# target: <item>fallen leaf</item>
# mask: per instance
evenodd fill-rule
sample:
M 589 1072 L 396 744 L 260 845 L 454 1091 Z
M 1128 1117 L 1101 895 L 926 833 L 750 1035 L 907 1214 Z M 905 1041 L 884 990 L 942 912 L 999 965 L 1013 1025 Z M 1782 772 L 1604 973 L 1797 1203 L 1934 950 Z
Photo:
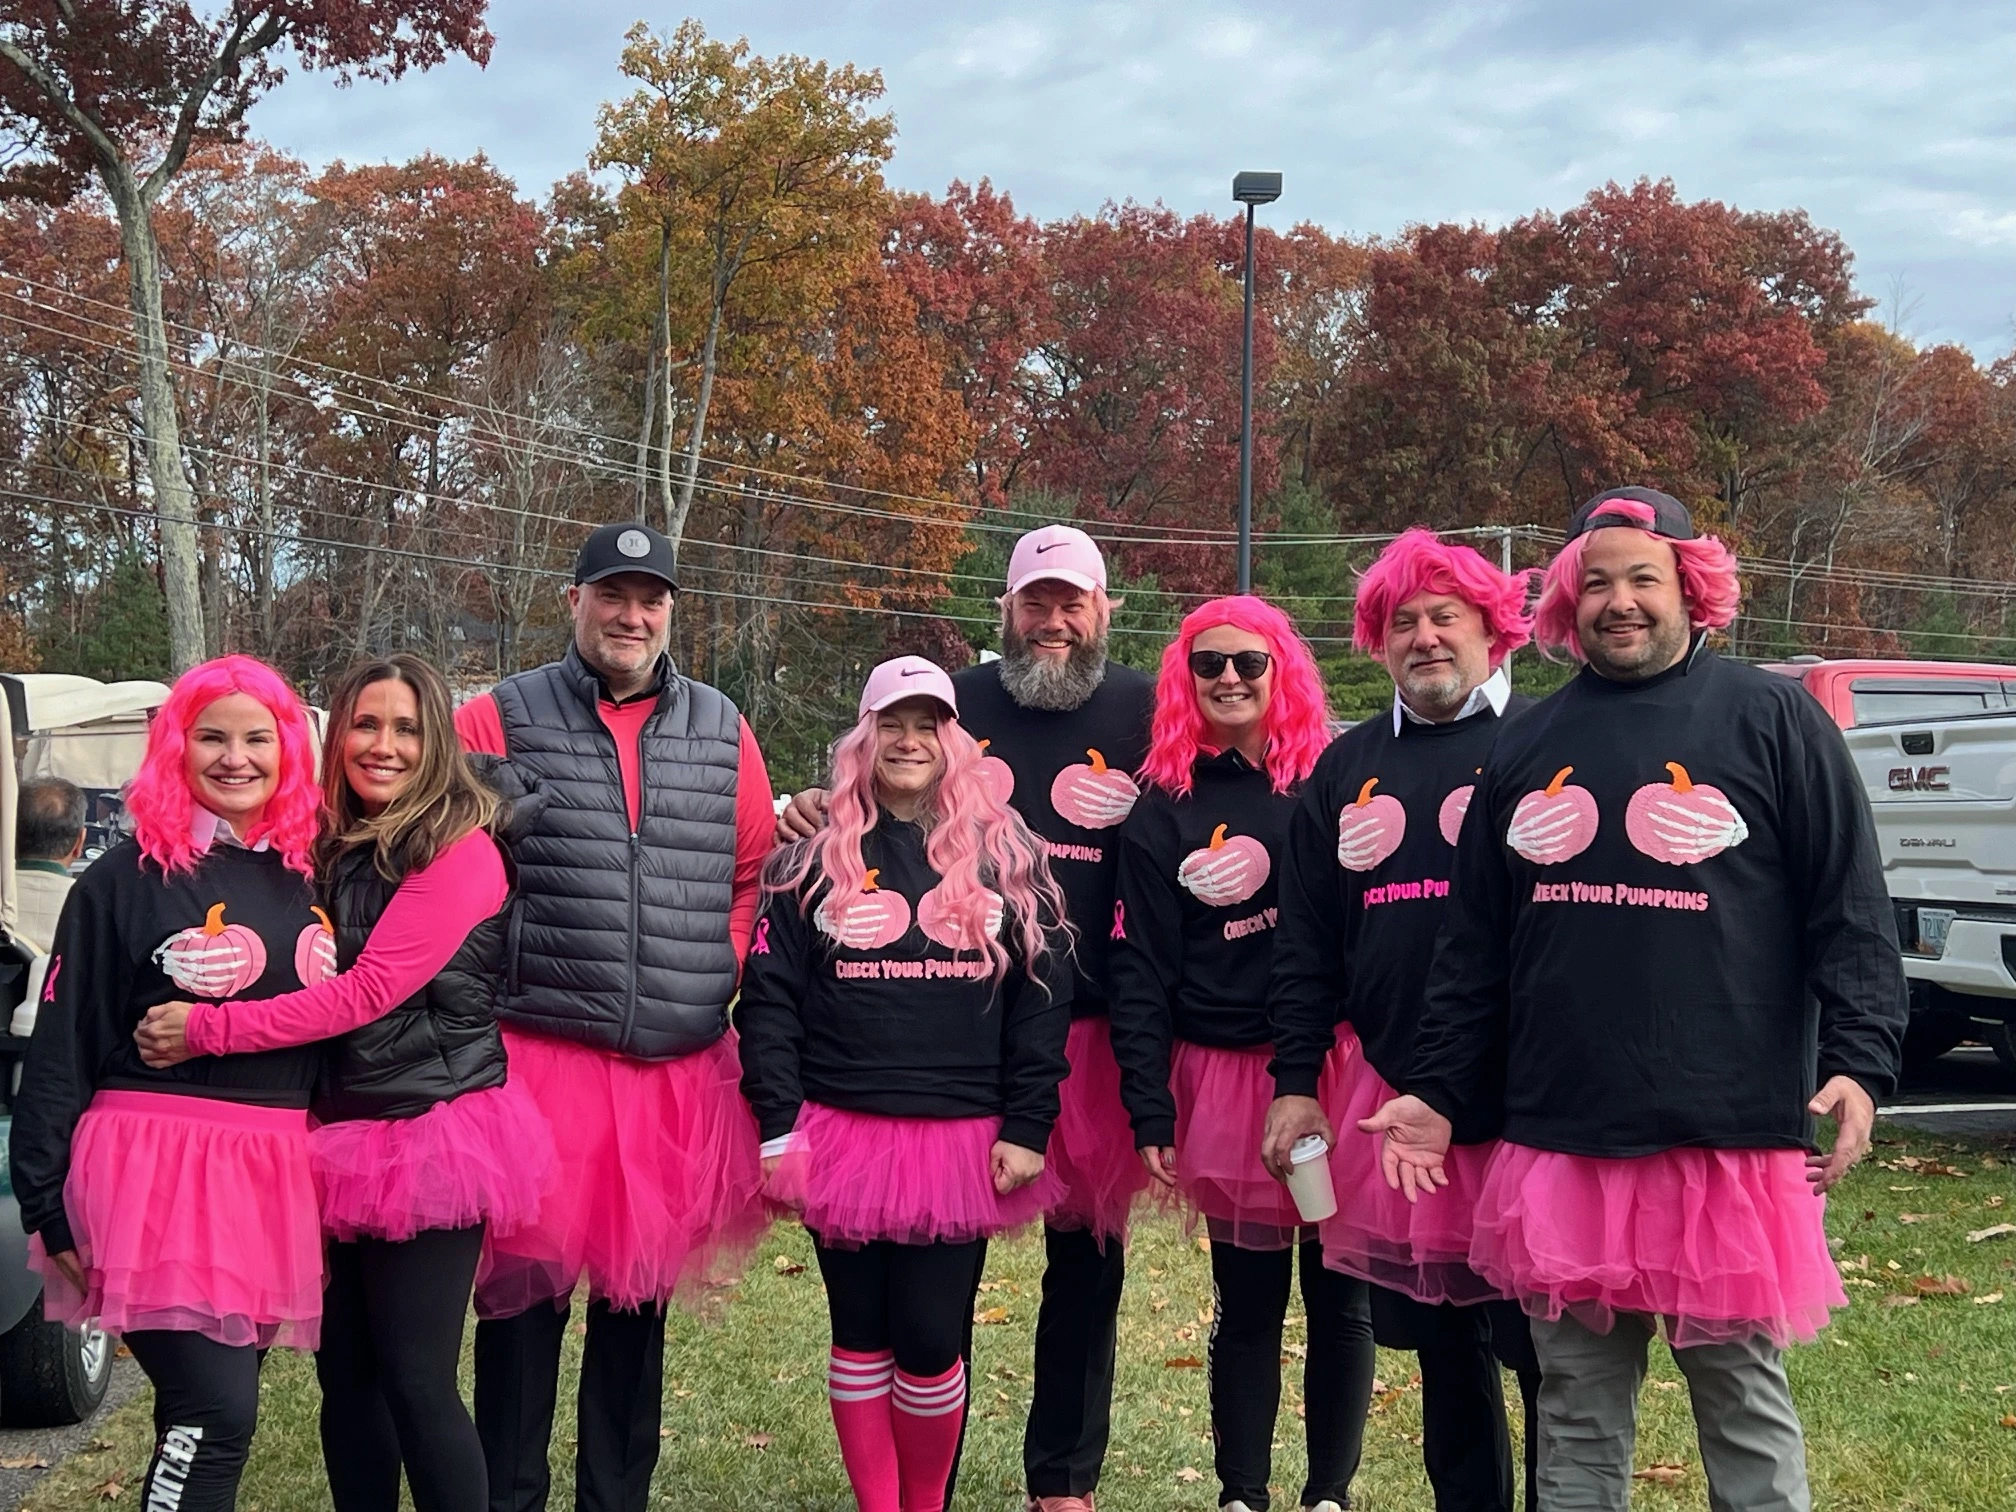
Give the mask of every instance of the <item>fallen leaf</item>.
M 1963 1279 L 1955 1275 L 1935 1277 L 1928 1274 L 1915 1278 L 1912 1283 L 1914 1291 L 1920 1296 L 1957 1296 L 1966 1295 L 1972 1287 Z
M 1004 1306 L 995 1306 L 975 1312 L 973 1321 L 977 1324 L 989 1326 L 1006 1324 L 1010 1318 L 1009 1310 Z
M 744 1436 L 743 1441 L 744 1445 L 758 1450 L 764 1450 L 771 1446 L 773 1439 L 772 1435 L 764 1432 L 752 1432 Z
M 1907 1193 L 1922 1190 L 1922 1188 L 1915 1185 L 1907 1186 L 1891 1185 L 1887 1189 L 1894 1193 Z
M 117 1500 L 125 1490 L 124 1484 L 115 1478 L 109 1478 L 94 1488 L 93 1495 L 100 1500 Z
M 48 1468 L 50 1462 L 43 1457 L 29 1455 L 0 1457 L 0 1469 L 9 1470 L 36 1469 Z
M 1661 1462 L 1633 1472 L 1632 1479 L 1642 1480 L 1669 1485 L 1678 1483 L 1687 1474 L 1687 1468 L 1684 1463 Z
M 1885 1269 L 1894 1272 L 1902 1270 L 1900 1263 L 1893 1260 L 1885 1263 Z
M 1887 1307 L 1900 1307 L 1917 1305 L 1921 1299 L 1916 1295 L 1893 1294 L 1885 1297 L 1882 1304 Z
M 1969 1232 L 1966 1236 L 1967 1242 L 1974 1243 L 2005 1237 L 2016 1234 L 2016 1223 L 1999 1223 L 1985 1228 Z
M 2016 1429 L 2016 1414 L 2006 1414 L 2000 1420 L 2000 1426 L 2009 1429 Z
M 1195 1242 L 1197 1249 L 1202 1253 L 1208 1254 L 1210 1250 L 1210 1240 L 1208 1236 L 1200 1234 L 1196 1237 Z
M 679 1388 L 674 1390 L 673 1394 L 676 1399 L 690 1399 L 696 1393 L 691 1389 Z
M 2000 1303 L 2004 1297 L 2004 1292 L 1997 1290 L 1972 1299 L 1975 1305 L 1990 1305 Z
M 1654 1389 L 1662 1391 L 1675 1391 L 1681 1389 L 1682 1383 L 1677 1381 L 1659 1380 L 1652 1383 Z
M 1903 1224 L 1909 1225 L 1931 1220 L 1936 1215 L 1925 1213 L 1899 1213 L 1896 1220 Z
M 2001 1208 L 2005 1202 L 2005 1197 L 1999 1193 L 1985 1198 L 1983 1206 L 1990 1208 Z
M 1852 1276 L 1843 1278 L 1843 1285 L 1875 1289 L 1878 1285 L 1876 1281 L 1863 1277 Z
M 673 1434 L 673 1430 L 669 1427 L 661 1425 L 660 1434 L 661 1441 L 671 1438 Z
M 1204 1362 L 1201 1358 L 1194 1356 L 1182 1356 L 1165 1359 L 1165 1369 L 1200 1369 L 1204 1367 Z
M 115 1446 L 111 1441 L 101 1438 L 95 1438 L 85 1445 L 82 1452 L 89 1453 L 101 1453 L 111 1449 Z
M 779 1255 L 773 1259 L 773 1265 L 775 1272 L 781 1276 L 796 1276 L 804 1273 L 806 1268 L 803 1264 L 795 1261 L 787 1256 Z
M 1187 1484 L 1195 1483 L 1203 1479 L 1202 1472 L 1191 1466 L 1186 1465 L 1176 1472 L 1175 1477 L 1180 1483 Z

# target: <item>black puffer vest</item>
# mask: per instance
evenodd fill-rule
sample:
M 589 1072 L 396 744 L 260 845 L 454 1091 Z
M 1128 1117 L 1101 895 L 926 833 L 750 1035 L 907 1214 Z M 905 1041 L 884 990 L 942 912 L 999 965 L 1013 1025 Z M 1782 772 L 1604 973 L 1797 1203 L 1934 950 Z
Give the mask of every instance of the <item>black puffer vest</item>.
M 495 995 L 503 960 L 507 907 L 475 928 L 440 973 L 427 986 L 381 1018 L 341 1035 L 329 1044 L 312 1112 L 323 1121 L 412 1118 L 462 1094 L 503 1085 L 507 1078 L 506 1059 L 495 1011 Z M 319 889 L 335 931 L 338 969 L 349 971 L 398 887 L 376 871 L 373 850 L 366 846 L 343 857 Z
M 506 1023 L 647 1060 L 676 1058 L 705 1048 L 723 1036 L 739 970 L 728 927 L 734 875 L 741 718 L 734 704 L 717 690 L 683 677 L 663 661 L 661 693 L 641 733 L 642 789 L 638 830 L 631 831 L 613 736 L 598 715 L 601 682 L 571 647 L 563 661 L 509 677 L 494 688 L 510 765 L 535 784 L 547 805 L 529 834 L 513 843 L 520 888 L 510 913 L 505 987 L 497 1008 Z

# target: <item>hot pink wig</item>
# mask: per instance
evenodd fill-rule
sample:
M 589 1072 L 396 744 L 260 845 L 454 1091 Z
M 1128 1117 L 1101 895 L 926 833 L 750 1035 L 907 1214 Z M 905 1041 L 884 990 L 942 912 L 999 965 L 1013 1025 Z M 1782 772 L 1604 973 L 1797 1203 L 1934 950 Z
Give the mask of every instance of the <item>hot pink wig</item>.
M 1531 639 L 1533 616 L 1526 603 L 1536 569 L 1507 575 L 1470 546 L 1445 542 L 1429 529 L 1417 527 L 1400 534 L 1360 578 L 1355 601 L 1354 644 L 1373 657 L 1383 657 L 1392 616 L 1399 607 L 1424 594 L 1455 596 L 1479 611 L 1492 638 L 1488 664 L 1494 668 Z
M 1262 637 L 1273 657 L 1271 697 L 1266 717 L 1269 746 L 1263 762 L 1276 793 L 1287 793 L 1306 778 L 1330 740 L 1327 699 L 1322 679 L 1310 650 L 1287 615 L 1258 596 L 1240 595 L 1211 600 L 1186 616 L 1174 641 L 1164 650 L 1158 679 L 1150 748 L 1140 776 L 1171 793 L 1186 796 L 1193 786 L 1193 769 L 1200 752 L 1213 749 L 1188 661 L 1198 635 L 1227 625 Z
M 169 874 L 192 869 L 200 855 L 190 836 L 196 803 L 184 767 L 189 732 L 212 702 L 239 692 L 263 705 L 274 719 L 279 741 L 277 786 L 259 821 L 243 838 L 248 845 L 267 839 L 291 869 L 312 877 L 311 852 L 319 827 L 321 796 L 315 777 L 315 755 L 305 710 L 281 674 L 255 658 L 231 654 L 195 666 L 178 678 L 149 727 L 146 754 L 128 789 L 126 803 L 142 853 Z
M 1011 953 L 989 927 L 990 890 L 1001 898 L 1027 970 L 1033 979 L 1048 947 L 1044 924 L 1068 931 L 1065 900 L 1048 867 L 1046 853 L 1019 815 L 994 795 L 981 775 L 982 750 L 972 736 L 950 715 L 941 715 L 936 731 L 945 765 L 919 806 L 919 819 L 926 829 L 926 859 L 941 878 L 938 893 L 964 939 L 983 941 L 996 983 L 1006 974 Z M 801 907 L 810 908 L 818 897 L 853 898 L 868 882 L 862 841 L 879 820 L 874 771 L 879 716 L 871 711 L 840 739 L 834 750 L 827 824 L 818 834 L 777 854 L 764 881 L 770 892 L 802 889 Z
M 1693 630 L 1720 630 L 1734 621 L 1741 599 L 1736 559 L 1721 540 L 1711 535 L 1685 540 L 1656 537 L 1674 550 L 1681 587 Z M 1546 570 L 1535 616 L 1534 635 L 1543 649 L 1565 650 L 1577 661 L 1587 660 L 1577 629 L 1576 612 L 1581 590 L 1583 552 L 1590 535 L 1586 532 L 1567 543 Z M 1655 518 L 1652 506 L 1639 500 L 1617 499 L 1603 502 L 1592 518 L 1615 515 L 1650 526 Z

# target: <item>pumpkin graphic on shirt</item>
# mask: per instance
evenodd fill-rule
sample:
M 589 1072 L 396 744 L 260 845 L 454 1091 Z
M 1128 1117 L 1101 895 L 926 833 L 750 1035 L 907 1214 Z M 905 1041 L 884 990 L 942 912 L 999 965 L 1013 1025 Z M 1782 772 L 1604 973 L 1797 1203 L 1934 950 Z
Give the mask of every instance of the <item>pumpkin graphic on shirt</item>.
M 1581 853 L 1593 842 L 1600 822 L 1594 797 L 1583 787 L 1565 783 L 1573 771 L 1573 766 L 1561 768 L 1544 789 L 1525 794 L 1514 809 L 1505 841 L 1526 860 L 1542 865 L 1564 862 Z
M 1012 768 L 1001 758 L 986 753 L 992 740 L 982 740 L 978 742 L 982 757 L 977 767 L 983 787 L 998 802 L 1006 804 L 1013 795 L 1015 780 Z
M 942 885 L 929 890 L 919 901 L 916 912 L 918 926 L 929 939 L 956 952 L 980 950 L 981 941 L 968 939 L 962 923 L 945 904 Z M 999 938 L 1005 915 L 1005 905 L 1001 897 L 990 889 L 986 891 L 987 901 L 985 927 L 988 938 Z
M 1339 812 L 1337 856 L 1340 866 L 1352 871 L 1369 871 L 1394 854 L 1403 842 L 1407 820 L 1404 806 L 1390 795 L 1374 795 L 1372 791 L 1379 779 L 1375 777 L 1366 780 L 1354 801 L 1344 806 Z
M 1083 829 L 1100 829 L 1116 826 L 1127 818 L 1139 796 L 1139 787 L 1126 772 L 1109 767 L 1100 751 L 1088 748 L 1089 761 L 1064 767 L 1053 781 L 1050 794 L 1052 806 L 1061 818 Z
M 1676 762 L 1666 762 L 1672 781 L 1640 787 L 1628 802 L 1625 824 L 1627 837 L 1636 849 L 1658 861 L 1677 866 L 1703 861 L 1742 843 L 1749 835 L 1747 825 L 1725 794 L 1714 786 L 1694 783 L 1684 767 Z
M 262 938 L 249 927 L 224 922 L 226 905 L 220 902 L 209 907 L 203 925 L 186 928 L 170 936 L 153 953 L 154 961 L 177 987 L 199 999 L 223 1000 L 250 988 L 265 972 L 268 954 Z
M 1475 794 L 1475 784 L 1466 784 L 1452 790 L 1444 799 L 1438 810 L 1438 828 L 1445 841 L 1453 847 L 1458 843 L 1462 824 Z
M 1229 907 L 1254 897 L 1271 873 L 1271 860 L 1263 844 L 1249 836 L 1226 837 L 1227 824 L 1217 824 L 1206 847 L 1190 852 L 1178 867 L 1177 877 L 1180 884 L 1209 907 Z
M 814 924 L 837 943 L 849 949 L 868 950 L 883 948 L 896 942 L 907 932 L 911 921 L 910 906 L 902 894 L 879 888 L 877 881 L 879 869 L 870 869 L 865 873 L 863 889 L 837 907 L 830 896 L 814 913 Z
M 336 939 L 333 924 L 321 907 L 310 907 L 318 922 L 305 927 L 297 937 L 294 954 L 294 962 L 296 973 L 304 987 L 313 987 L 337 975 Z

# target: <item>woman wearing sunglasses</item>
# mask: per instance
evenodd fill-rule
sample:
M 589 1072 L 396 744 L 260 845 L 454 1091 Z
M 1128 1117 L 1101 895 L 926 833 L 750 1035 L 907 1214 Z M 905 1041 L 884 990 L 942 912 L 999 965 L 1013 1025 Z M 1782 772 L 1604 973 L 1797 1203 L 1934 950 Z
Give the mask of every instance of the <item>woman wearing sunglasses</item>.
M 1308 1325 L 1304 1388 L 1309 1470 L 1299 1505 L 1321 1512 L 1340 1512 L 1359 1462 L 1374 1363 L 1365 1284 L 1324 1268 L 1314 1228 L 1303 1226 L 1287 1190 L 1261 1164 L 1261 1138 L 1272 1091 L 1267 994 L 1276 919 L 1275 863 L 1299 790 L 1330 738 L 1322 681 L 1308 649 L 1284 613 L 1256 597 L 1213 600 L 1189 615 L 1162 660 L 1144 792 L 1121 832 L 1118 898 L 1113 926 L 1112 1038 L 1137 1144 L 1153 1178 L 1207 1224 L 1214 1284 L 1209 1382 L 1222 1507 L 1260 1512 L 1269 1506 L 1270 1451 L 1279 1402 L 1281 1338 L 1297 1249 Z M 1347 1039 L 1332 1053 L 1318 1097 L 1331 1104 L 1355 1043 Z

